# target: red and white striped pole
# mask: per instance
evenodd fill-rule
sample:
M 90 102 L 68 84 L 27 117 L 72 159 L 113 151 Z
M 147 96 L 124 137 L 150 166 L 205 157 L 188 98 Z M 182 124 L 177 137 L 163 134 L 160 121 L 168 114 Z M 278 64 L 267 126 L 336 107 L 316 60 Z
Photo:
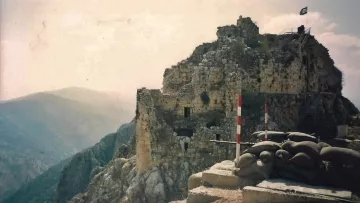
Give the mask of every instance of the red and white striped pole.
M 268 106 L 265 100 L 265 140 L 268 140 Z
M 242 100 L 242 95 L 239 95 L 238 98 L 237 116 L 237 136 L 236 153 L 236 159 L 237 163 L 239 161 L 240 153 L 240 149 L 241 133 L 242 120 L 241 116 Z

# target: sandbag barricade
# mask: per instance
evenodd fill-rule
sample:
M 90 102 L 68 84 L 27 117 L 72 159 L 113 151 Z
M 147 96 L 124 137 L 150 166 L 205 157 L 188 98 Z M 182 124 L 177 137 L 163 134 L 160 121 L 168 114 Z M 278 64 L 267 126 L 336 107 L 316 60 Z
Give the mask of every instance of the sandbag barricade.
M 304 136 L 300 139 L 296 138 L 297 141 L 287 140 L 281 144 L 271 141 L 264 141 L 257 143 L 248 149 L 240 156 L 240 160 L 235 166 L 239 168 L 237 175 L 243 178 L 257 180 L 263 180 L 269 178 L 283 178 L 308 184 L 315 185 L 326 185 L 341 188 L 353 190 L 357 189 L 355 185 L 360 186 L 360 153 L 356 151 L 346 148 L 332 147 L 328 144 L 323 142 L 318 143 L 307 140 L 308 135 L 299 135 Z M 256 136 L 262 135 L 260 131 Z M 298 141 L 304 139 L 306 141 Z
M 297 132 L 288 132 L 288 139 L 292 141 L 299 142 L 306 141 L 317 142 L 317 138 L 311 135 L 305 133 Z
M 287 138 L 288 134 L 283 132 L 270 131 L 266 133 L 265 132 L 260 132 L 262 133 L 257 134 L 257 140 L 262 141 L 266 141 L 265 136 L 266 138 L 266 134 L 267 134 L 267 140 L 270 141 L 276 142 L 280 143 L 286 140 L 287 140 Z

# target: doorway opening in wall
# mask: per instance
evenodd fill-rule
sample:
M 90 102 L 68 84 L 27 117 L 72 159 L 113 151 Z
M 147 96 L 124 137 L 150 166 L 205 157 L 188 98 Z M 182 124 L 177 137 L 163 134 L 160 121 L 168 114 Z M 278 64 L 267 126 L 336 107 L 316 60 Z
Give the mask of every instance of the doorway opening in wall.
M 190 107 L 184 107 L 184 117 L 186 118 L 190 117 Z
M 184 149 L 186 153 L 188 149 L 188 143 L 186 141 L 184 144 Z

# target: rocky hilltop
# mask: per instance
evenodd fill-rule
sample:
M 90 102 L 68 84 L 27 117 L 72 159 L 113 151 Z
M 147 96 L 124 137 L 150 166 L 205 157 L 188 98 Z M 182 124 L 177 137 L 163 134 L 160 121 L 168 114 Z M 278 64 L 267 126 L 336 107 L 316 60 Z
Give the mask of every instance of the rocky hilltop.
M 245 122 L 242 129 L 244 141 L 251 141 L 250 134 L 257 129 L 263 129 L 264 102 L 269 105 L 269 113 L 271 117 L 270 130 L 312 132 L 322 140 L 331 139 L 338 135 L 338 128 L 348 125 L 352 116 L 359 113 L 355 106 L 341 94 L 343 77 L 341 71 L 336 68 L 326 48 L 315 39 L 309 32 L 301 33 L 290 33 L 278 35 L 270 34 L 260 35 L 258 26 L 251 19 L 240 16 L 235 25 L 218 27 L 216 41 L 198 46 L 190 57 L 174 66 L 165 70 L 162 90 L 139 89 L 137 94 L 136 131 L 129 149 L 134 156 L 130 158 L 115 158 L 101 171 L 94 176 L 86 192 L 79 194 L 72 199 L 70 203 L 121 202 L 166 202 L 185 198 L 187 194 L 187 184 L 189 176 L 205 169 L 220 161 L 234 158 L 235 146 L 213 144 L 208 140 L 234 140 L 236 133 L 236 120 L 237 96 L 242 93 L 243 101 L 242 116 Z

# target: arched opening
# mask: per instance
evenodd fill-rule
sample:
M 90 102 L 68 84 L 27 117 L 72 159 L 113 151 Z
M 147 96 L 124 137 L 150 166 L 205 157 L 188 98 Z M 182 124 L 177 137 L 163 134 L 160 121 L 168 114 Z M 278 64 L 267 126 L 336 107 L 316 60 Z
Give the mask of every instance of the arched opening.
M 191 107 L 184 107 L 184 117 L 186 118 L 190 117 L 190 111 L 191 113 L 190 108 Z

